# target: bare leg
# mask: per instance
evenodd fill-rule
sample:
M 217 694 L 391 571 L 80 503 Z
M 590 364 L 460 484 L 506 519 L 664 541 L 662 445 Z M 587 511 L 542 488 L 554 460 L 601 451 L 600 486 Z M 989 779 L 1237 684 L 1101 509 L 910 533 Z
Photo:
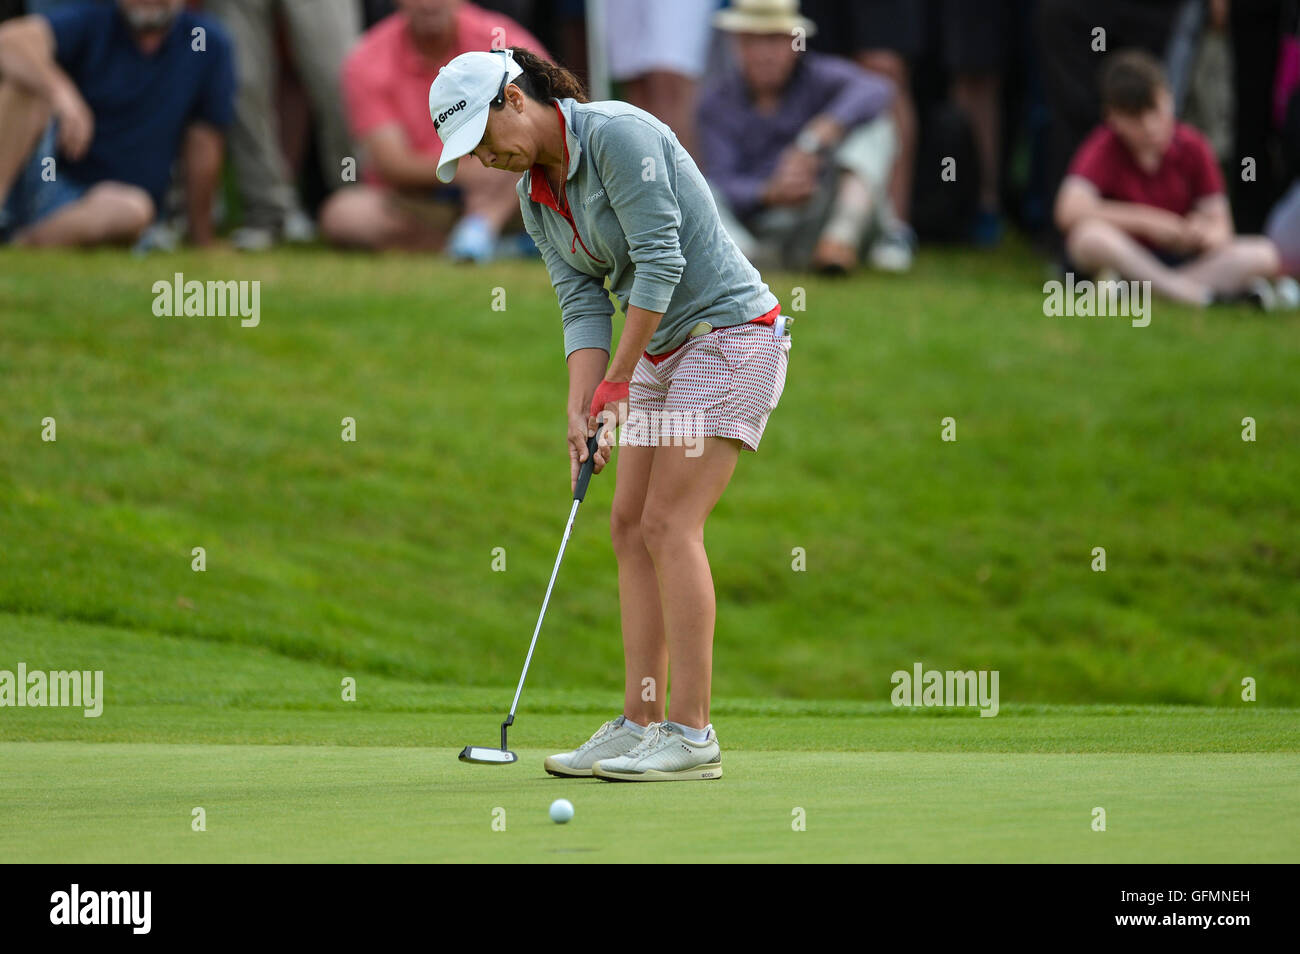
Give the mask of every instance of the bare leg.
M 969 118 L 980 164 L 980 180 L 979 201 L 982 211 L 996 212 L 999 208 L 1000 120 L 1000 79 L 997 73 L 959 75 L 953 85 L 953 99 Z
M 445 237 L 445 229 L 440 229 L 436 223 L 422 221 L 392 195 L 384 190 L 369 185 L 356 185 L 335 191 L 320 209 L 319 225 L 322 236 L 329 242 L 347 247 L 376 249 L 387 248 L 430 249 L 440 248 Z
M 644 107 L 672 129 L 685 149 L 694 156 L 696 152 L 695 129 L 695 110 L 697 99 L 697 84 L 691 77 L 674 72 L 658 70 L 646 74 L 644 80 L 648 93 L 648 103 Z
M 5 201 L 16 177 L 29 160 L 50 119 L 50 106 L 42 99 L 13 81 L 0 80 L 0 128 L 6 132 L 0 139 L 0 206 Z
M 625 689 L 624 716 L 641 725 L 663 721 L 668 684 L 668 653 L 660 602 L 660 593 L 654 565 L 642 535 L 641 522 L 656 447 L 623 446 L 617 448 L 616 486 L 611 511 L 611 534 L 618 565 L 620 608 L 625 658 Z M 648 692 L 642 681 L 647 678 L 653 679 L 653 693 Z
M 1089 271 L 1112 268 L 1126 280 L 1149 281 L 1156 292 L 1173 300 L 1195 305 L 1207 305 L 1211 291 L 1210 285 L 1194 275 L 1188 275 L 1164 265 L 1147 249 L 1119 228 L 1098 219 L 1086 219 L 1071 229 L 1066 239 L 1066 246 L 1069 257 L 1075 264 Z
M 811 264 L 813 268 L 851 270 L 856 267 L 863 237 L 872 220 L 872 190 L 870 184 L 851 171 L 845 170 L 840 174 L 831 213 L 823 230 L 813 254 Z
M 1226 245 L 1175 270 L 1179 274 L 1219 292 L 1231 294 L 1242 291 L 1252 279 L 1261 277 L 1270 279 L 1282 273 L 1281 257 L 1272 241 L 1262 236 L 1243 236 L 1234 239 Z
M 149 195 L 138 187 L 116 182 L 101 182 L 89 190 L 80 200 L 68 204 L 15 236 L 15 244 L 35 246 L 84 246 L 111 243 L 134 243 L 154 219 L 154 205 Z
M 739 441 L 726 438 L 705 438 L 701 455 L 688 458 L 684 447 L 662 446 L 657 448 L 640 529 L 656 570 L 667 645 L 672 668 L 670 717 L 678 724 L 700 729 L 709 724 L 713 642 L 716 611 L 715 593 L 703 537 L 704 523 L 732 477 L 740 451 Z
M 910 222 L 910 207 L 918 133 L 918 123 L 915 106 L 910 90 L 909 71 L 905 60 L 897 53 L 887 50 L 867 50 L 857 56 L 858 63 L 866 69 L 884 75 L 895 83 L 896 91 L 892 114 L 898 141 L 898 149 L 888 190 L 893 210 L 901 221 Z

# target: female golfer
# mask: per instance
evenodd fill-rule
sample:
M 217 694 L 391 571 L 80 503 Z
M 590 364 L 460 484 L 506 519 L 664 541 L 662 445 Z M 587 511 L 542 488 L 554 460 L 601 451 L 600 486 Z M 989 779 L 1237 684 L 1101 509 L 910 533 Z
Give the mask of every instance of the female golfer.
M 618 570 L 626 681 L 624 710 L 575 750 L 546 758 L 545 769 L 554 775 L 642 781 L 712 779 L 723 774 L 719 744 L 709 717 L 716 598 L 703 539 L 704 523 L 732 477 L 741 448 L 754 452 L 784 386 L 790 343 L 776 298 L 722 228 L 707 182 L 671 130 L 648 113 L 622 102 L 589 102 L 573 74 L 523 49 L 461 54 L 442 69 L 430 88 L 430 112 L 443 146 L 436 175 L 449 183 L 462 157 L 473 156 L 485 166 L 523 174 L 518 186 L 523 218 L 546 263 L 561 308 L 568 376 L 568 446 L 573 481 L 587 455 L 587 439 L 602 429 L 593 469 L 598 473 L 610 459 L 613 424 L 623 425 L 610 527 Z M 611 361 L 612 307 L 603 282 L 607 279 L 625 314 L 625 327 Z M 665 689 L 672 660 L 671 720 L 665 720 Z

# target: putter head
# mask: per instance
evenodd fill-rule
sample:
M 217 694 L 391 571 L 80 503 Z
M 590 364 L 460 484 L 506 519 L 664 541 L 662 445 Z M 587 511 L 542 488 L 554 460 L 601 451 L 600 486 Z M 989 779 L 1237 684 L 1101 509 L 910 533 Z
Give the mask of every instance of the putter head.
M 513 751 L 490 747 L 466 746 L 458 757 L 460 761 L 481 764 L 510 764 L 518 761 L 518 757 Z

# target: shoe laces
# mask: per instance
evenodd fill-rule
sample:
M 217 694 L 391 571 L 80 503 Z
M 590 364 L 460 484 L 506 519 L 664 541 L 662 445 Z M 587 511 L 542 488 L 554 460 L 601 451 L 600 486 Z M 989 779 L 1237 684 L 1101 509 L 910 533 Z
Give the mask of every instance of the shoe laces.
M 579 751 L 584 751 L 597 743 L 611 732 L 618 720 L 614 719 L 606 722 L 580 747 Z
M 641 739 L 633 749 L 625 757 L 633 758 L 645 755 L 656 747 L 669 733 L 668 722 L 661 723 L 650 723 Z

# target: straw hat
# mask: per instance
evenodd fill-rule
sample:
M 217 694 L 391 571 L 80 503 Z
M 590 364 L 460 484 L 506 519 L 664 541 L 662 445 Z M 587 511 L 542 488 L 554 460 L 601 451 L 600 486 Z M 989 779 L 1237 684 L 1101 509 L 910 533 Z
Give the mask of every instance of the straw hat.
M 770 34 L 775 33 L 791 33 L 797 29 L 802 29 L 807 37 L 816 33 L 816 24 L 799 14 L 799 0 L 733 0 L 733 5 L 715 14 L 714 24 L 720 29 L 732 32 Z

